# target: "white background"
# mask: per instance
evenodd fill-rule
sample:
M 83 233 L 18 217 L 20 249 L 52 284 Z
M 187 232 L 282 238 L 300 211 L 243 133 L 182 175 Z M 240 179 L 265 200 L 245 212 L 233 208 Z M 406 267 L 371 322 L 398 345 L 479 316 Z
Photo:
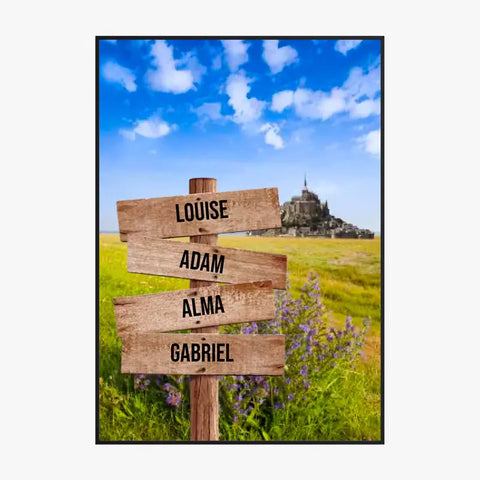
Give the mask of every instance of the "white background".
M 105 1 L 88 4 L 45 0 L 41 2 L 3 2 L 0 13 L 1 229 L 1 310 L 0 357 L 2 376 L 0 402 L 3 478 L 138 478 L 152 474 L 156 478 L 328 478 L 478 478 L 479 426 L 479 226 L 479 39 L 475 2 L 364 1 L 320 2 L 217 2 Z M 95 35 L 386 35 L 386 175 L 385 179 L 386 273 L 386 445 L 328 445 L 232 446 L 165 445 L 111 446 L 94 444 L 95 392 L 95 185 Z

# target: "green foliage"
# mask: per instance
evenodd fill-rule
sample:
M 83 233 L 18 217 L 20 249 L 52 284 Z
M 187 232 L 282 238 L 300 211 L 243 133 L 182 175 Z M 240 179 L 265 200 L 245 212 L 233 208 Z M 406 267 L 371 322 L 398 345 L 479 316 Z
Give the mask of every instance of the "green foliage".
M 301 361 L 303 347 L 289 354 L 285 377 L 267 377 L 271 386 L 265 402 L 250 402 L 245 409 L 249 411 L 234 423 L 234 395 L 242 394 L 247 399 L 247 390 L 234 391 L 227 386 L 243 383 L 235 377 L 226 377 L 220 384 L 220 434 L 222 440 L 334 440 L 378 440 L 380 436 L 380 365 L 378 336 L 380 327 L 380 257 L 378 240 L 346 240 L 221 236 L 218 243 L 223 246 L 288 254 L 291 302 L 299 301 L 302 306 L 290 322 L 261 322 L 254 328 L 275 330 L 287 334 L 287 350 L 292 346 L 293 337 L 311 316 L 319 319 L 312 340 L 324 345 L 331 328 L 343 328 L 346 316 L 351 315 L 358 328 L 361 318 L 368 317 L 373 321 L 363 351 L 366 357 L 354 362 L 352 356 L 332 364 L 310 357 Z M 140 379 L 120 373 L 120 341 L 117 337 L 112 299 L 116 297 L 188 288 L 187 280 L 142 275 L 127 273 L 126 258 L 126 245 L 119 242 L 118 235 L 100 235 L 100 440 L 189 440 L 189 412 L 188 383 L 179 377 Z M 304 307 L 308 305 L 314 310 L 316 300 L 301 290 L 310 271 L 321 277 L 322 299 L 320 310 L 312 314 Z M 178 404 L 168 399 L 169 392 L 164 387 L 166 381 L 171 383 L 172 393 L 180 392 L 182 399 Z M 305 388 L 300 369 L 308 363 L 309 387 Z M 239 326 L 223 327 L 224 332 L 239 331 Z M 149 380 L 149 388 L 140 388 Z M 290 384 L 285 383 L 286 378 L 293 380 Z M 285 407 L 275 408 L 281 402 Z

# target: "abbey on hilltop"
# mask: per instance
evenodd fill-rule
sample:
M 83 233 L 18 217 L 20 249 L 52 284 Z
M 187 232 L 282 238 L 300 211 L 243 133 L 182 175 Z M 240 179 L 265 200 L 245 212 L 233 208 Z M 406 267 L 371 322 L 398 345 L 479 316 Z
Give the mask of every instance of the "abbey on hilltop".
M 374 233 L 367 229 L 362 229 L 330 214 L 329 206 L 327 201 L 322 202 L 316 194 L 308 189 L 305 175 L 304 187 L 300 196 L 293 196 L 290 201 L 285 202 L 281 207 L 282 225 L 282 229 L 274 229 L 248 232 L 248 235 L 275 235 L 298 236 L 318 236 L 334 238 L 357 238 L 370 239 L 374 238 Z

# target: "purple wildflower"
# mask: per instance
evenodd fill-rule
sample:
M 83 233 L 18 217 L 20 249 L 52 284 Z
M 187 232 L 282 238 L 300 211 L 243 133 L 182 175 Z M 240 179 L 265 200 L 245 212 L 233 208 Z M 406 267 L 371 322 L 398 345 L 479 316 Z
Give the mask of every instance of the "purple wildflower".
M 181 400 L 181 393 L 179 392 L 174 393 L 170 392 L 167 397 L 167 404 L 174 406 L 178 406 L 180 404 Z

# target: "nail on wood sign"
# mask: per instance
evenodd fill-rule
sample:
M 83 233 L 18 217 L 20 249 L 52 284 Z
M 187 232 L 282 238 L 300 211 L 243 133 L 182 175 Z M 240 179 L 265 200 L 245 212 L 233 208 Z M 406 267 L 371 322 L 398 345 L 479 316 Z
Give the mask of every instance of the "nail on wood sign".
M 129 272 L 191 279 L 192 289 L 116 298 L 114 304 L 118 335 L 122 338 L 121 373 L 166 374 L 190 374 L 191 406 L 191 440 L 218 440 L 218 396 L 216 375 L 284 375 L 285 339 L 283 335 L 233 335 L 217 333 L 219 325 L 269 320 L 275 318 L 274 289 L 286 289 L 286 256 L 216 246 L 216 234 L 281 227 L 280 208 L 277 188 L 270 188 L 216 193 L 216 179 L 190 179 L 190 192 L 197 192 L 188 195 L 117 202 L 120 239 L 127 242 Z M 162 239 L 190 236 L 190 243 Z M 164 333 L 189 329 L 194 333 Z M 219 286 L 215 282 L 229 284 Z
M 118 336 L 124 337 L 130 334 L 141 333 L 169 332 L 181 330 L 265 320 L 269 320 L 275 317 L 274 295 L 271 281 L 205 287 L 153 294 L 124 297 L 114 299 L 114 304 Z
M 160 371 L 164 374 L 217 375 L 284 375 L 285 340 L 283 335 L 248 335 L 204 334 L 189 333 L 191 334 L 140 334 L 128 336 L 122 339 L 122 373 L 137 373 L 154 374 Z
M 121 241 L 128 241 L 128 235 L 135 232 L 159 238 L 169 238 L 264 229 L 281 227 L 280 209 L 277 188 L 272 188 L 214 193 L 203 193 L 169 197 L 121 201 L 117 201 L 117 209 Z
M 287 257 L 283 255 L 206 245 L 150 238 L 140 234 L 128 234 L 128 268 L 129 272 L 227 283 L 238 283 L 264 280 L 268 277 L 274 289 L 286 289 L 286 271 Z

